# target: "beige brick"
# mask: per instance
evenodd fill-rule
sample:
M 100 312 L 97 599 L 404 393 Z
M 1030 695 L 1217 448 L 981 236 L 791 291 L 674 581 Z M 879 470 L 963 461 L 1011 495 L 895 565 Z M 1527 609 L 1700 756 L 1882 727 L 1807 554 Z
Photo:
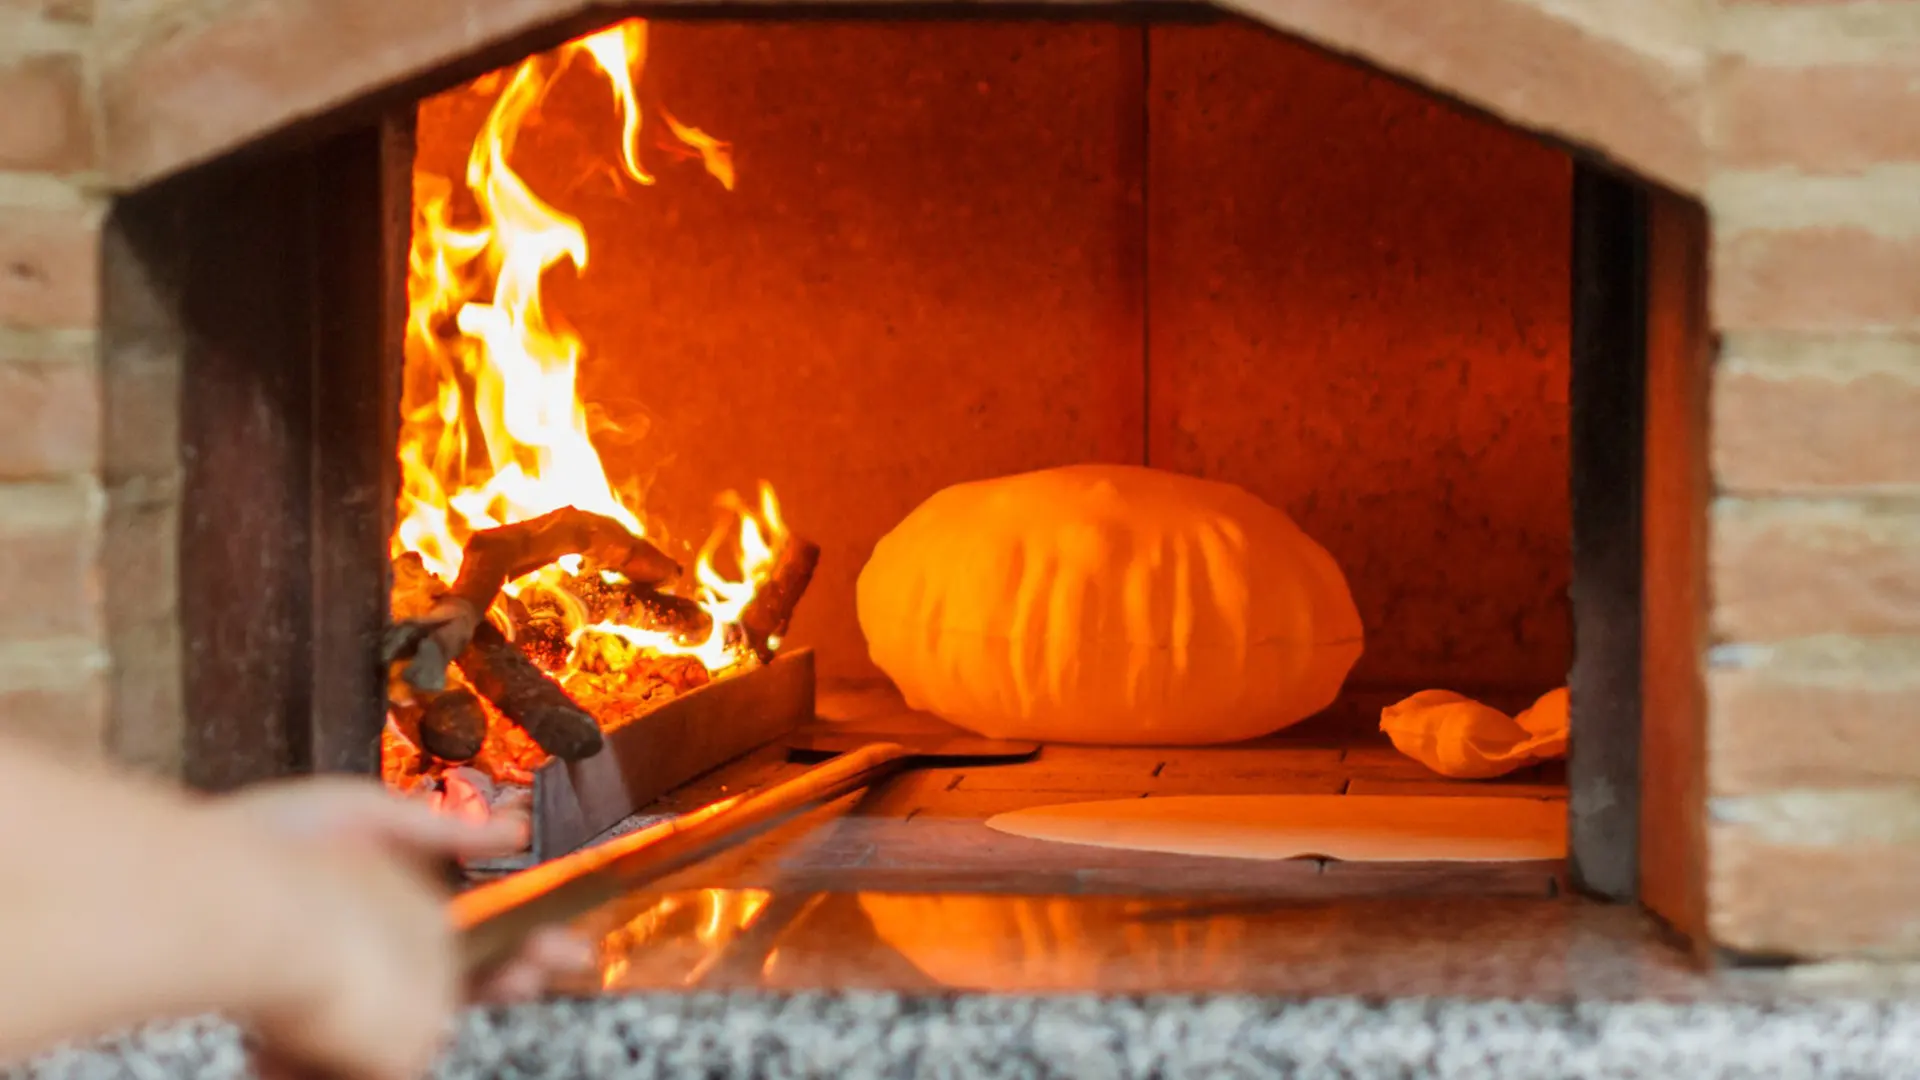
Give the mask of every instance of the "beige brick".
M 1776 67 L 1733 62 L 1722 65 L 1716 84 L 1712 139 L 1718 164 L 1739 167 L 1788 165 L 1815 172 L 1843 172 L 1887 161 L 1920 161 L 1920 126 L 1911 121 L 1920 106 L 1920 64 L 1866 63 L 1852 66 Z
M 1804 848 L 1832 848 L 1855 844 L 1905 845 L 1920 842 L 1920 785 L 1886 785 L 1868 789 L 1846 790 L 1806 788 L 1755 796 L 1714 798 L 1709 803 L 1709 816 L 1715 824 L 1736 827 L 1753 842 Z
M 101 592 L 98 575 L 100 497 L 89 482 L 0 486 L 0 598 L 0 643 L 94 635 L 101 627 Z
M 56 22 L 82 24 L 91 22 L 95 13 L 94 0 L 0 0 L 0 14 L 12 14 L 34 16 Z
M 178 777 L 183 769 L 186 722 L 184 700 L 183 647 L 176 613 L 142 622 L 114 623 L 109 636 L 112 659 L 109 694 L 109 749 L 116 761 L 163 776 Z
M 1878 504 L 1867 501 L 1740 500 L 1722 498 L 1712 508 L 1709 554 L 1712 632 L 1717 641 L 1751 642 L 1827 634 L 1895 634 L 1920 632 L 1920 513 L 1910 504 Z
M 0 127 L 0 169 L 70 172 L 89 167 L 93 161 L 92 132 L 81 56 L 74 53 L 0 58 L 0 101 L 6 101 L 7 119 Z
M 1456 0 L 1443 4 L 1406 0 L 1351 0 L 1341 4 L 1314 0 L 1246 0 L 1238 10 L 1343 53 L 1350 53 L 1488 110 L 1521 127 L 1545 131 L 1575 143 L 1604 148 L 1607 156 L 1683 192 L 1697 190 L 1706 172 L 1700 132 L 1704 72 L 1685 17 L 1653 20 L 1632 12 L 1629 2 L 1563 4 L 1518 0 Z M 1593 9 L 1616 13 L 1623 25 Z M 1602 21 L 1610 24 L 1608 32 L 1595 32 Z
M 228 16 L 172 33 L 152 35 L 137 48 L 112 51 L 103 82 L 103 106 L 111 132 L 108 172 L 120 187 L 142 183 L 208 157 L 286 123 L 531 26 L 572 16 L 589 5 L 582 0 L 443 0 L 343 0 L 270 3 L 256 0 Z M 1413 0 L 1249 0 L 1239 10 L 1339 51 L 1358 55 L 1421 82 L 1440 87 L 1521 124 L 1607 149 L 1610 156 L 1682 190 L 1696 190 L 1705 173 L 1699 129 L 1702 67 L 1692 40 L 1698 19 L 1634 20 L 1617 35 L 1592 32 L 1588 18 L 1527 0 L 1458 0 L 1442 5 Z M 1651 9 L 1646 0 L 1612 0 L 1619 10 Z
M 1752 233 L 1775 233 L 1828 228 L 1848 228 L 1866 231 L 1885 238 L 1912 238 L 1920 234 L 1920 163 L 1885 163 L 1836 175 L 1807 173 L 1791 168 L 1774 168 L 1720 171 L 1709 182 L 1705 198 L 1717 236 L 1729 237 Z
M 23 209 L 43 212 L 62 211 L 85 211 L 88 207 L 90 178 L 84 179 L 68 175 L 43 172 L 16 171 L 0 171 L 0 210 Z
M 109 364 L 103 377 L 105 423 L 103 475 L 108 483 L 135 476 L 166 478 L 177 474 L 180 466 L 179 430 L 181 401 L 180 368 L 171 360 L 143 359 Z
M 164 12 L 145 17 L 147 22 L 175 23 L 128 51 L 114 50 L 102 78 L 102 106 L 109 132 L 108 172 L 122 187 L 143 182 L 209 158 L 298 118 L 337 106 L 373 87 L 389 84 L 535 26 L 571 16 L 588 6 L 586 0 L 453 0 L 254 0 L 226 5 L 216 16 L 170 21 Z
M 48 362 L 0 362 L 0 480 L 35 479 L 91 471 L 98 465 L 100 450 L 100 390 L 96 366 L 59 360 Z
M 96 642 L 86 639 L 58 639 L 50 641 L 0 644 L 0 734 L 27 739 L 72 759 L 93 760 L 104 756 L 107 688 L 105 653 Z
M 1875 63 L 1920 58 L 1920 6 L 1908 0 L 1764 0 L 1722 4 L 1712 29 L 1713 45 L 1722 55 L 1775 66 L 1804 66 Z
M 76 670 L 53 686 L 0 690 L 0 731 L 24 737 L 76 759 L 91 760 L 103 757 L 105 721 L 108 692 L 106 676 L 98 671 Z
M 1920 875 L 1920 788 L 1905 787 L 1866 792 L 1804 791 L 1751 799 L 1713 799 L 1708 834 L 1708 878 L 1709 928 L 1714 944 L 1753 955 L 1812 959 L 1907 957 L 1920 953 L 1920 905 L 1915 902 L 1914 883 Z
M 176 619 L 178 614 L 179 503 L 177 486 L 137 479 L 117 486 L 108 492 L 103 533 L 103 569 L 107 617 L 113 626 L 130 626 Z
M 1853 788 L 1920 782 L 1920 638 L 1810 638 L 1773 645 L 1727 646 L 1714 650 L 1707 677 L 1709 742 L 1708 788 L 1713 795 L 1743 795 L 1799 788 Z
M 1714 374 L 1711 445 L 1714 478 L 1723 491 L 1736 494 L 1909 487 L 1920 484 L 1920 370 L 1920 338 L 1899 336 L 1854 338 L 1824 336 L 1812 339 L 1766 334 L 1730 336 Z
M 55 360 L 78 364 L 91 364 L 98 352 L 98 336 L 92 328 L 53 330 L 16 329 L 0 326 L 0 361 L 50 362 Z
M 1693 59 L 1706 50 L 1712 29 L 1711 16 L 1718 0 L 1576 0 L 1572 3 L 1557 3 L 1552 0 L 1533 0 L 1535 6 L 1546 8 L 1595 34 L 1616 39 L 1649 53 L 1666 54 L 1681 59 Z
M 64 209 L 0 208 L 0 325 L 39 328 L 94 326 L 98 309 L 98 241 L 97 214 L 86 207 Z
M 101 564 L 107 637 L 113 658 L 111 686 L 111 751 L 120 762 L 167 775 L 178 775 L 185 729 L 179 615 L 178 554 L 179 487 L 176 480 L 134 477 L 107 489 Z
M 1714 247 L 1712 308 L 1716 324 L 1727 330 L 1765 329 L 1814 331 L 1920 328 L 1920 237 L 1881 236 L 1864 229 L 1841 227 L 1778 232 L 1752 232 L 1723 237 Z

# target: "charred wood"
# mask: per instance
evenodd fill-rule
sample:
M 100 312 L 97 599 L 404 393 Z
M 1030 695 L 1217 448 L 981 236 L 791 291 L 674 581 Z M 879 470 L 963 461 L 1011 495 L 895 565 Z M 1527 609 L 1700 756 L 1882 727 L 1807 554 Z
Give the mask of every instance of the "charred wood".
M 696 644 L 706 640 L 712 629 L 712 617 L 696 600 L 643 587 L 628 590 L 618 611 L 619 620 L 624 623 L 664 632 L 685 644 Z
M 675 579 L 682 570 L 676 562 L 611 518 L 567 506 L 539 517 L 474 533 L 465 546 L 461 571 L 452 592 L 488 608 L 504 584 L 569 555 L 582 555 L 590 565 L 618 572 L 632 582 L 655 587 Z
M 819 545 L 795 536 L 790 536 L 775 557 L 773 569 L 741 613 L 741 624 L 751 647 L 762 662 L 770 661 L 775 653 L 771 640 L 786 634 L 795 609 L 805 592 L 817 567 L 821 551 Z
M 567 506 L 536 518 L 474 533 L 465 546 L 460 574 L 452 587 L 422 615 L 396 623 L 383 640 L 383 658 L 389 663 L 407 660 L 402 677 L 409 686 L 426 694 L 446 690 L 446 666 L 466 651 L 505 584 L 568 555 L 581 555 L 593 566 L 616 571 L 638 586 L 650 588 L 673 580 L 682 570 L 676 562 L 611 518 Z
M 668 633 L 684 644 L 698 644 L 711 634 L 712 618 L 697 600 L 630 582 L 608 582 L 592 577 L 577 579 L 568 590 L 583 605 L 588 622 L 608 622 Z M 564 610 L 551 606 L 530 611 L 525 619 L 516 620 L 516 641 L 527 651 L 537 654 L 543 646 L 530 643 L 530 639 L 564 637 L 566 617 Z
M 544 752 L 567 761 L 582 760 L 600 751 L 604 741 L 597 720 L 491 624 L 482 621 L 475 630 L 470 644 L 456 662 L 473 689 L 495 705 L 506 718 L 523 729 Z
M 464 688 L 456 688 L 429 697 L 421 711 L 419 722 L 420 747 L 436 757 L 451 762 L 467 762 L 479 754 L 487 734 L 487 718 L 479 698 L 471 691 Z

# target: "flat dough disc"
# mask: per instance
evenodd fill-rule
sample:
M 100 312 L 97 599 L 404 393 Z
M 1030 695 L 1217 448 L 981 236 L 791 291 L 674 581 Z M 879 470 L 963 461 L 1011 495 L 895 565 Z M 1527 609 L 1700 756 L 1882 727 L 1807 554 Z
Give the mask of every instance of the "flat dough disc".
M 1566 847 L 1566 805 L 1558 800 L 1447 796 L 1231 795 L 1141 798 L 1053 805 L 1000 814 L 987 820 L 987 826 L 1003 833 L 1035 839 L 1119 849 L 1250 859 L 1321 857 L 1364 862 L 1524 861 L 1564 859 Z

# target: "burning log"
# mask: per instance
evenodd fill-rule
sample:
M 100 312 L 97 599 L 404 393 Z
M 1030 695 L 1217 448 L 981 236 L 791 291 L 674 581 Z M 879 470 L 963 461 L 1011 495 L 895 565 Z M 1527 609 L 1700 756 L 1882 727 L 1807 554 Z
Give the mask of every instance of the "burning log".
M 620 621 L 668 633 L 683 643 L 695 644 L 706 640 L 712 631 L 712 617 L 698 602 L 689 598 L 648 588 L 632 588 L 626 593 L 618 613 Z
M 591 623 L 606 622 L 664 632 L 683 644 L 692 645 L 705 641 L 712 631 L 712 617 L 696 600 L 625 583 L 610 584 L 591 578 L 577 580 L 568 590 L 584 606 L 586 620 Z M 565 665 L 572 653 L 567 614 L 558 607 L 538 603 L 530 610 L 511 603 L 514 644 L 544 669 L 555 670 Z
M 776 556 L 772 570 L 739 616 L 750 646 L 764 663 L 774 655 L 770 640 L 786 633 L 794 610 L 809 585 L 821 555 L 819 545 L 797 537 L 788 539 Z M 631 585 L 613 587 L 608 593 L 588 599 L 592 617 L 665 632 L 687 645 L 704 641 L 712 631 L 712 617 L 696 600 L 646 587 Z
M 660 586 L 678 576 L 682 568 L 670 558 L 611 518 L 567 506 L 536 518 L 474 533 L 465 546 L 460 574 L 453 586 L 425 615 L 394 624 L 382 645 L 387 663 L 409 659 L 402 676 L 409 686 L 426 694 L 446 689 L 446 666 L 466 651 L 504 584 L 569 555 L 580 555 L 596 566 L 614 570 L 642 587 Z
M 471 690 L 456 688 L 428 698 L 419 718 L 420 747 L 442 760 L 453 762 L 467 762 L 479 754 L 487 734 L 487 719 L 482 704 Z
M 473 632 L 471 644 L 458 656 L 457 665 L 475 690 L 495 705 L 506 718 L 523 729 L 543 751 L 565 761 L 582 760 L 600 751 L 604 739 L 596 719 L 491 624 L 482 620 Z
M 469 689 L 456 688 L 440 694 L 402 693 L 399 700 L 390 701 L 388 714 L 405 745 L 418 753 L 419 760 L 411 771 L 422 772 L 432 762 L 465 763 L 476 757 L 485 745 L 489 726 L 484 706 Z M 383 761 L 396 751 L 383 749 Z
M 594 618 L 663 631 L 688 644 L 704 641 L 713 633 L 713 617 L 695 600 L 658 590 L 681 570 L 670 559 L 611 519 L 569 508 L 534 519 L 473 534 L 468 543 L 459 578 L 422 613 L 396 623 L 383 643 L 383 654 L 405 686 L 397 700 L 413 699 L 405 718 L 416 745 L 441 761 L 470 761 L 490 753 L 483 697 L 546 755 L 574 762 L 598 754 L 605 740 L 596 718 L 535 661 L 565 658 L 564 622 L 539 601 L 515 617 L 517 643 L 486 617 L 506 583 L 568 555 L 579 555 L 624 577 L 610 582 L 585 574 L 570 586 Z M 770 659 L 816 569 L 821 549 L 808 541 L 790 537 L 774 557 L 774 566 L 740 616 L 745 640 L 763 662 Z M 605 688 L 615 699 L 651 698 L 654 683 L 675 692 L 688 688 L 679 668 L 654 666 L 643 679 L 622 670 L 622 686 Z M 473 690 L 448 689 L 448 664 L 456 664 Z M 704 681 L 708 671 L 693 657 L 679 657 L 680 664 Z M 425 584 L 407 594 L 423 593 L 432 580 L 421 567 L 410 567 Z M 396 586 L 407 586 L 406 567 L 396 563 Z M 406 608 L 419 613 L 427 600 L 417 595 Z
M 771 660 L 774 654 L 772 640 L 786 634 L 795 609 L 809 585 L 818 563 L 821 551 L 819 545 L 795 536 L 790 536 L 775 557 L 773 569 L 741 613 L 741 623 L 751 647 L 763 663 Z
M 664 584 L 679 576 L 682 567 L 651 544 L 633 535 L 615 520 L 568 506 L 532 519 L 475 533 L 465 547 L 461 572 L 453 592 L 476 601 L 484 597 L 488 606 L 504 584 L 568 555 L 580 555 L 595 566 L 616 571 L 630 580 L 650 587 Z

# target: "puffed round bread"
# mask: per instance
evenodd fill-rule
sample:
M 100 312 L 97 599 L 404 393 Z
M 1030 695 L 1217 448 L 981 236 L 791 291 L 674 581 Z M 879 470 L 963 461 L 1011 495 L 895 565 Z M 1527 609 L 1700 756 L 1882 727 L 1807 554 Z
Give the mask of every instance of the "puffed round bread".
M 857 613 L 872 659 L 897 685 L 910 705 L 985 736 L 1071 743 L 1193 745 L 1239 741 L 1276 731 L 1330 706 L 1363 648 L 1362 627 L 1345 579 L 1331 555 L 1278 509 L 1234 485 L 1133 466 L 1079 465 L 957 485 L 936 493 L 880 540 L 857 582 Z

